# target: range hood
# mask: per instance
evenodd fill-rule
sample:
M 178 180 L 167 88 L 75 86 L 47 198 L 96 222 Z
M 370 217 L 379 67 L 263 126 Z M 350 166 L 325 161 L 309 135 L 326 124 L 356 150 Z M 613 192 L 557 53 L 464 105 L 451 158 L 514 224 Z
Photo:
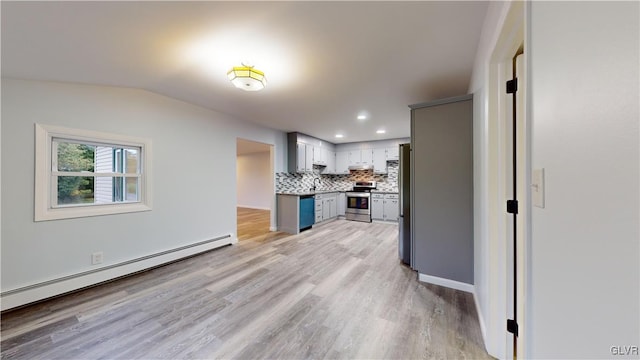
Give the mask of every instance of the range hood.
M 373 170 L 373 166 L 371 165 L 366 165 L 362 164 L 364 165 L 351 165 L 347 168 L 350 170 Z

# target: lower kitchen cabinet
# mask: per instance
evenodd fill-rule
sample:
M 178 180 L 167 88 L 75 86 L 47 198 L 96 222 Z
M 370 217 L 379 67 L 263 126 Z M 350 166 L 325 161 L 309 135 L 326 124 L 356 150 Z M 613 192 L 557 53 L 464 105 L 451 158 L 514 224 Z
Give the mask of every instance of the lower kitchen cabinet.
M 346 214 L 346 193 L 344 192 L 339 192 L 337 196 L 337 215 L 340 216 L 345 216 Z
M 392 221 L 397 222 L 399 218 L 399 194 L 385 194 L 384 199 L 384 216 L 386 221 Z
M 398 194 L 389 194 L 373 193 L 371 197 L 371 214 L 372 220 L 388 221 L 397 222 L 399 214 L 399 199 Z
M 317 223 L 334 218 L 338 217 L 338 204 L 337 200 L 338 196 L 338 193 L 327 193 L 323 194 L 315 194 L 315 222 Z

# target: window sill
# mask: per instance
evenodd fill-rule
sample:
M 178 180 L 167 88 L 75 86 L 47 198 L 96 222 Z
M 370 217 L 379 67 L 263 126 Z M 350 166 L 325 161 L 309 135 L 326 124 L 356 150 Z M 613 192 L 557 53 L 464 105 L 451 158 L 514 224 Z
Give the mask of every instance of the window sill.
M 127 204 L 115 204 L 69 207 L 50 209 L 41 209 L 39 212 L 37 208 L 34 218 L 35 222 L 43 221 L 76 218 L 97 216 L 117 214 L 127 213 L 148 211 L 152 210 L 151 206 L 143 203 L 129 203 Z

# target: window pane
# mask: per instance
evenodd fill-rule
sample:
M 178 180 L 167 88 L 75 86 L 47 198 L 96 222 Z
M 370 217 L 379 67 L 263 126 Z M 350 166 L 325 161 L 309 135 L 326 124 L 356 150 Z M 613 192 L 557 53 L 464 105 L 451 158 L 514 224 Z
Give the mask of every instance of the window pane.
M 54 146 L 57 146 L 57 171 L 66 171 L 77 172 L 84 171 L 93 172 L 94 168 L 95 146 L 83 144 L 67 142 L 54 142 Z
M 113 177 L 95 177 L 95 204 L 105 204 L 113 202 Z
M 110 173 L 114 172 L 114 162 L 115 160 L 113 147 L 109 146 L 97 146 L 95 156 L 95 173 Z
M 138 201 L 139 199 L 139 195 L 138 197 L 139 191 L 138 178 L 127 177 L 125 181 L 126 183 L 126 200 L 124 201 Z
M 57 177 L 58 192 L 57 197 L 59 205 L 72 204 L 87 204 L 94 203 L 94 177 L 63 176 Z
M 139 151 L 134 149 L 125 149 L 126 157 L 125 164 L 126 162 L 125 172 L 128 174 L 135 174 L 139 173 Z
M 100 204 L 105 204 L 125 202 L 132 202 L 139 201 L 139 192 L 138 177 L 96 177 L 95 182 L 95 203 Z

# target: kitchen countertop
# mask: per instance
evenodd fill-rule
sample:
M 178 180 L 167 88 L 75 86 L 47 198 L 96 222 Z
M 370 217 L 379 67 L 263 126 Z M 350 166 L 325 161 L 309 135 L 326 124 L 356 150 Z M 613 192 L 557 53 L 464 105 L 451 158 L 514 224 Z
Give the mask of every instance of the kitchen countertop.
M 347 192 L 344 190 L 318 190 L 312 191 L 314 190 L 309 190 L 307 191 L 292 191 L 278 192 L 275 194 L 280 195 L 301 196 L 314 195 L 319 194 L 332 193 L 343 192 Z
M 289 191 L 279 192 L 275 193 L 278 195 L 301 196 L 313 195 L 320 194 L 340 192 L 347 192 L 352 190 L 317 190 L 315 191 L 311 190 L 306 191 Z M 388 194 L 398 194 L 398 191 L 376 190 L 372 190 L 371 193 Z

